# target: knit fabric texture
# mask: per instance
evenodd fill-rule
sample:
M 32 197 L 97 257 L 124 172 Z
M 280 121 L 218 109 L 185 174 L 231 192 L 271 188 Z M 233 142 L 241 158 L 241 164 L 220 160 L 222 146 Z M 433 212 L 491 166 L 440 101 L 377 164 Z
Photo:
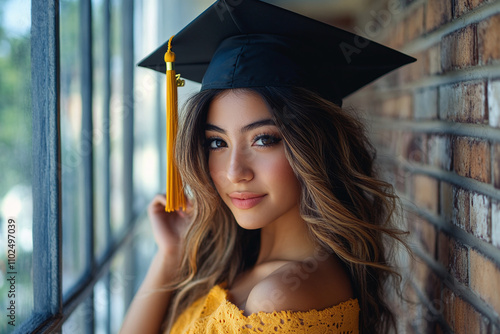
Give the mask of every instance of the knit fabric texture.
M 359 333 L 358 319 L 360 310 L 357 299 L 352 299 L 322 310 L 311 310 L 303 312 L 287 311 L 274 312 L 270 313 L 260 312 L 245 316 L 241 310 L 227 299 L 227 292 L 221 285 L 215 285 L 207 295 L 197 300 L 181 314 L 173 326 L 171 334 L 198 334 L 253 333 L 307 333 L 336 334 Z

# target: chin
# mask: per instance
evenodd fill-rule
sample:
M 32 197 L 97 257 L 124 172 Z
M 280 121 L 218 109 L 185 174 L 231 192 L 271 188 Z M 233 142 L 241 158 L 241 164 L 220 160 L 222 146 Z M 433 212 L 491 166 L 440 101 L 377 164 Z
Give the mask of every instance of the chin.
M 259 229 L 267 225 L 267 221 L 266 223 L 263 219 L 260 219 L 254 215 L 250 214 L 243 215 L 239 214 L 234 215 L 236 214 L 233 213 L 233 217 L 234 216 L 237 223 L 241 228 L 248 230 L 254 230 Z M 253 217 L 248 217 L 250 216 L 255 216 Z

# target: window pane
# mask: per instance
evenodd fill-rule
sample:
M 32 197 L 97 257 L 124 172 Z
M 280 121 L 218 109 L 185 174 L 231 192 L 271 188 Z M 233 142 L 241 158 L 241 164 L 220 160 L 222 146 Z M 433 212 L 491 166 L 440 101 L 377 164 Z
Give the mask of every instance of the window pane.
M 111 267 L 110 291 L 111 305 L 111 333 L 117 332 L 121 326 L 125 313 L 128 308 L 132 298 L 136 293 L 146 274 L 152 259 L 157 249 L 149 222 L 144 214 L 137 223 L 139 225 L 132 238 L 132 244 L 127 244 L 119 252 L 113 261 Z
M 111 148 L 110 160 L 111 166 L 111 195 L 111 225 L 114 236 L 121 230 L 125 224 L 124 220 L 125 216 L 124 193 L 123 169 L 124 151 L 123 128 L 124 118 L 129 116 L 124 113 L 123 78 L 123 60 L 122 51 L 123 47 L 122 20 L 122 1 L 118 0 L 111 0 L 111 89 L 110 112 L 110 122 L 111 126 L 110 130 Z
M 82 146 L 82 112 L 81 89 L 80 15 L 78 0 L 60 0 L 60 74 L 61 86 L 60 90 L 61 123 L 62 199 L 63 260 L 63 295 L 81 278 L 85 268 L 85 236 L 86 232 L 84 220 L 83 193 L 84 195 L 83 162 L 90 154 L 90 148 Z
M 149 220 L 145 214 L 138 222 L 139 226 L 133 238 L 133 248 L 135 259 L 134 281 L 135 286 L 135 290 L 137 290 L 144 278 L 151 262 L 157 250 L 157 247 L 154 238 Z
M 5 254 L 0 257 L 0 307 L 3 311 L 0 326 L 0 333 L 10 333 L 29 317 L 33 308 L 32 261 L 32 177 L 32 143 L 31 81 L 30 40 L 31 18 L 31 4 L 29 0 L 0 1 L 0 164 L 2 171 L 0 175 L 0 236 L 1 254 Z
M 165 192 L 165 185 L 160 182 L 160 150 L 158 147 L 158 139 L 160 136 L 158 126 L 157 115 L 153 100 L 155 97 L 154 92 L 149 97 L 142 99 L 140 109 L 146 111 L 139 116 L 134 118 L 134 165 L 133 169 L 134 185 L 134 204 L 135 212 L 139 212 L 145 208 L 156 193 L 161 192 Z M 145 77 L 141 75 L 138 75 L 139 80 Z
M 108 329 L 108 325 L 110 320 L 110 310 L 109 287 L 109 273 L 104 275 L 104 277 L 99 280 L 94 287 L 94 298 L 95 324 L 94 333 L 96 334 L 105 334 L 109 333 Z
M 143 68 L 136 67 L 134 73 L 134 100 L 136 111 L 134 119 L 134 165 L 133 169 L 134 185 L 134 204 L 135 212 L 141 212 L 156 193 L 165 191 L 165 186 L 160 181 L 160 148 L 165 140 L 161 133 L 165 126 L 159 113 L 159 94 L 164 94 L 162 87 L 166 76 Z M 145 2 L 136 0 L 134 4 L 135 20 L 134 24 L 135 36 L 141 36 L 135 39 L 134 44 L 136 49 L 135 53 L 140 58 L 156 48 L 158 44 L 158 4 L 151 1 Z M 136 64 L 141 59 L 135 59 Z
M 106 145 L 106 141 L 109 135 L 108 126 L 109 122 L 106 114 L 109 110 L 107 105 L 108 103 L 106 95 L 107 88 L 106 61 L 105 18 L 106 10 L 104 0 L 92 0 L 92 4 L 93 72 L 93 122 L 94 166 L 93 170 L 94 184 L 94 227 L 95 253 L 98 258 L 102 256 L 107 246 L 106 242 L 108 237 L 107 223 L 109 218 L 109 203 L 107 194 L 108 186 L 108 159 Z
M 82 333 L 80 334 L 88 333 L 92 333 L 92 329 L 89 327 L 92 323 L 93 311 L 93 305 L 91 299 L 87 299 L 87 300 L 79 305 L 73 312 L 69 318 L 65 322 L 62 327 L 62 333 L 67 334 Z
M 128 304 L 128 300 L 133 291 L 134 281 L 135 276 L 131 267 L 131 261 L 133 258 L 131 248 L 129 244 L 126 244 L 115 257 L 111 265 L 110 290 L 111 314 L 111 333 L 117 333 L 121 326 Z

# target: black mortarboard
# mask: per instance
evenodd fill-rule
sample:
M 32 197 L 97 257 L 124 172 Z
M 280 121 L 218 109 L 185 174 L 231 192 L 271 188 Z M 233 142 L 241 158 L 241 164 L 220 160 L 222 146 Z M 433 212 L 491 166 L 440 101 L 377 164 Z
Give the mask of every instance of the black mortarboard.
M 415 61 L 415 59 L 392 49 L 343 30 L 258 0 L 221 0 L 216 2 L 178 33 L 172 39 L 172 50 L 176 55 L 176 70 L 183 78 L 202 83 L 202 90 L 213 88 L 222 89 L 267 86 L 295 86 L 307 88 L 340 105 L 343 98 L 381 76 L 405 64 Z M 141 61 L 138 65 L 165 73 L 164 57 L 168 43 L 165 43 L 150 55 Z
M 201 90 L 260 87 L 269 86 L 290 86 L 306 88 L 341 106 L 343 98 L 381 76 L 415 59 L 399 52 L 340 29 L 258 0 L 220 0 L 215 3 L 167 42 L 138 64 L 164 73 L 167 77 L 167 195 L 166 212 L 186 207 L 180 176 L 174 162 L 173 148 L 177 131 L 177 92 L 176 87 L 179 83 L 176 72 L 180 73 L 183 78 L 202 83 Z

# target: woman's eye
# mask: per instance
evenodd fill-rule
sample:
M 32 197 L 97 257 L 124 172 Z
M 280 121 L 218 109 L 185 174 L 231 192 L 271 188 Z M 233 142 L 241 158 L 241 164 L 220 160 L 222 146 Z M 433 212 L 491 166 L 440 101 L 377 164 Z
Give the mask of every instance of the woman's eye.
M 254 145 L 259 146 L 270 146 L 276 144 L 281 141 L 281 139 L 271 135 L 260 135 L 262 136 L 258 136 L 254 142 Z
M 215 138 L 211 139 L 209 139 L 207 140 L 208 148 L 212 150 L 222 148 L 227 146 L 225 142 L 223 140 Z

